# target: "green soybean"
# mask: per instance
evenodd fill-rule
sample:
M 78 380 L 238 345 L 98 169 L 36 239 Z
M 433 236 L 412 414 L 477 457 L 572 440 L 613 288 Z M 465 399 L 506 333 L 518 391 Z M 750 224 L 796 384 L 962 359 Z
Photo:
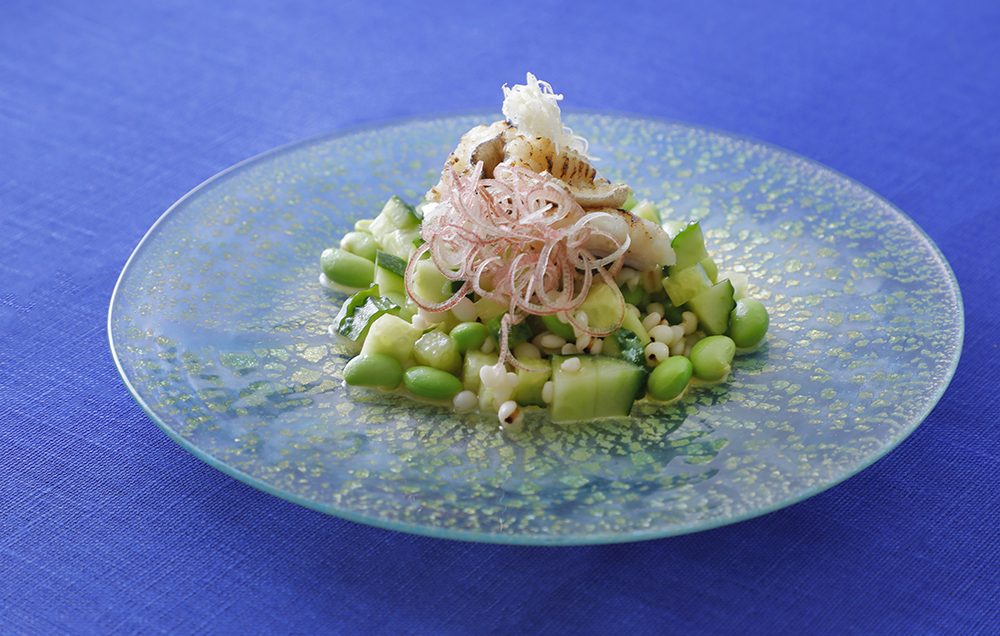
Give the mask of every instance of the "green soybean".
M 345 234 L 341 241 L 340 245 L 341 249 L 371 261 L 375 260 L 377 248 L 377 244 L 371 234 L 364 232 L 356 231 Z
M 459 352 L 463 354 L 471 350 L 478 350 L 485 342 L 489 334 L 489 331 L 485 324 L 474 322 L 464 322 L 457 325 L 451 330 L 450 335 L 457 345 Z
M 567 323 L 563 322 L 555 315 L 543 315 L 542 320 L 546 328 L 554 334 L 559 336 L 568 341 L 575 341 L 576 337 L 572 326 Z
M 427 366 L 414 366 L 405 371 L 403 379 L 405 385 L 414 395 L 435 400 L 449 400 L 462 390 L 462 383 L 458 378 L 444 371 Z
M 737 301 L 736 306 L 730 314 L 729 334 L 738 348 L 750 348 L 755 346 L 765 337 L 769 324 L 769 317 L 766 308 L 758 301 L 751 299 L 745 298 Z
M 399 386 L 403 379 L 403 370 L 399 361 L 395 358 L 385 354 L 375 353 L 355 357 L 348 362 L 344 369 L 344 379 L 347 384 L 354 386 L 379 387 L 387 389 L 393 389 Z
M 694 376 L 702 380 L 711 382 L 723 380 L 730 371 L 736 348 L 734 341 L 726 336 L 717 335 L 707 337 L 697 342 L 692 348 L 690 355 Z
M 330 280 L 342 285 L 355 288 L 367 288 L 372 284 L 374 276 L 374 263 L 366 259 L 341 249 L 335 248 L 328 248 L 321 253 L 321 266 L 324 273 Z
M 683 392 L 692 376 L 693 368 L 691 361 L 686 357 L 677 355 L 668 358 L 655 367 L 648 379 L 647 389 L 650 396 L 655 399 L 664 401 L 671 400 L 679 396 Z
M 414 358 L 418 364 L 436 368 L 451 373 L 456 373 L 462 368 L 462 360 L 457 343 L 450 336 L 439 331 L 430 331 L 419 338 L 414 345 Z

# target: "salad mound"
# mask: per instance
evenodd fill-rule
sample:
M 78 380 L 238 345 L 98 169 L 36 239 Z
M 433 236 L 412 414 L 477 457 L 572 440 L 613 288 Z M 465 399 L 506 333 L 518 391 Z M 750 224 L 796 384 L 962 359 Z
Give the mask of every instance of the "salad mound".
M 451 404 L 455 410 L 495 413 L 504 428 L 519 427 L 526 407 L 546 407 L 552 421 L 563 422 L 627 416 L 636 400 L 676 401 L 692 384 L 725 380 L 737 351 L 752 349 L 763 340 L 768 326 L 767 310 L 758 302 L 744 297 L 748 281 L 742 274 L 721 274 L 706 249 L 701 224 L 663 220 L 652 201 L 637 201 L 628 185 L 610 182 L 597 174 L 586 140 L 562 125 L 558 93 L 529 73 L 525 84 L 504 88 L 503 120 L 473 128 L 463 135 L 445 162 L 440 180 L 415 207 L 393 196 L 374 219 L 358 221 L 337 247 L 322 252 L 322 283 L 351 291 L 330 330 L 358 352 L 343 369 L 346 384 L 390 390 L 402 387 L 415 397 Z

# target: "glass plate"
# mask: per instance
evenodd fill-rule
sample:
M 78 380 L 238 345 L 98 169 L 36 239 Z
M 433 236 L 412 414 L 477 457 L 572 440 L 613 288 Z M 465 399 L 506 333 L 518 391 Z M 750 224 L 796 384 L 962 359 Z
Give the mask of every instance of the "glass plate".
M 140 405 L 169 436 L 203 461 L 257 488 L 319 511 L 386 528 L 455 539 L 524 544 L 578 544 L 640 540 L 707 529 L 773 511 L 828 488 L 874 462 L 912 432 L 940 398 L 957 364 L 964 332 L 959 288 L 943 256 L 914 223 L 882 198 L 830 169 L 765 144 L 677 123 L 595 114 L 574 114 L 567 123 L 589 138 L 603 174 L 630 183 L 640 197 L 654 199 L 671 219 L 700 218 L 720 269 L 748 273 L 751 296 L 764 301 L 772 315 L 766 346 L 739 359 L 727 384 L 693 391 L 678 405 L 636 407 L 631 420 L 556 427 L 534 416 L 520 435 L 503 435 L 494 418 L 457 416 L 441 408 L 343 386 L 341 372 L 347 357 L 326 332 L 344 296 L 320 287 L 318 259 L 359 218 L 373 216 L 392 193 L 414 202 L 436 179 L 444 159 L 465 129 L 498 117 L 472 116 L 413 121 L 341 134 L 281 148 L 239 164 L 202 184 L 170 208 L 146 234 L 123 270 L 111 301 L 108 336 L 120 374 Z

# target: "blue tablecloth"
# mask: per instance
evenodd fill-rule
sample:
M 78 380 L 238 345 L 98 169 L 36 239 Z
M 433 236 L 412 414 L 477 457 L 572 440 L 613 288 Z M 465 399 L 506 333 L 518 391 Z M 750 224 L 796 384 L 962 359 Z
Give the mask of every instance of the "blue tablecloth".
M 650 3 L 614 9 L 601 3 L 534 2 L 419 8 L 371 2 L 349 7 L 338 3 L 38 3 L 10 0 L 0 10 L 0 633 L 314 633 L 639 633 L 996 633 L 1000 629 L 998 337 L 1000 176 L 1000 4 L 994 2 Z M 280 144 L 364 122 L 497 107 L 501 82 L 520 82 L 526 69 L 552 81 L 574 107 L 629 112 L 694 122 L 767 140 L 828 164 L 878 191 L 911 215 L 941 247 L 961 282 L 967 314 L 965 352 L 951 387 L 923 425 L 894 452 L 858 476 L 810 500 L 764 517 L 700 534 L 630 545 L 550 549 L 465 544 L 398 534 L 327 517 L 254 490 L 202 464 L 165 437 L 131 399 L 110 361 L 105 330 L 106 307 L 117 275 L 141 235 L 168 205 L 200 181 L 241 159 Z

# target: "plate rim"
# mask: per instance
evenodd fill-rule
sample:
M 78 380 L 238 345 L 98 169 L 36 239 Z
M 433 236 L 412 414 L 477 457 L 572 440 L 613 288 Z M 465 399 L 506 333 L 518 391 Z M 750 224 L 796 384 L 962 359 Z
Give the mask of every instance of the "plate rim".
M 939 403 L 953 380 L 964 348 L 965 328 L 964 302 L 958 279 L 943 252 L 918 223 L 891 201 L 863 183 L 823 163 L 778 145 L 749 136 L 709 126 L 671 119 L 611 110 L 564 109 L 567 114 L 614 118 L 676 126 L 696 130 L 763 147 L 829 172 L 884 204 L 898 219 L 912 227 L 945 272 L 957 305 L 957 334 L 955 350 L 944 378 L 923 410 L 884 445 L 841 474 L 789 497 L 735 515 L 652 530 L 561 535 L 539 534 L 508 534 L 447 528 L 386 519 L 315 501 L 284 490 L 231 466 L 224 461 L 201 449 L 169 427 L 145 402 L 123 368 L 116 346 L 112 327 L 115 308 L 125 277 L 140 251 L 172 213 L 188 201 L 231 174 L 259 161 L 297 149 L 368 131 L 419 123 L 485 116 L 489 111 L 465 111 L 367 121 L 277 146 L 248 157 L 214 174 L 189 190 L 159 215 L 132 250 L 117 278 L 109 300 L 106 324 L 109 349 L 117 371 L 131 396 L 158 428 L 183 449 L 207 465 L 256 489 L 284 500 L 324 514 L 373 527 L 435 538 L 490 544 L 552 546 L 579 546 L 639 542 L 705 531 L 746 521 L 795 505 L 840 484 L 868 468 L 894 450 L 920 426 Z

